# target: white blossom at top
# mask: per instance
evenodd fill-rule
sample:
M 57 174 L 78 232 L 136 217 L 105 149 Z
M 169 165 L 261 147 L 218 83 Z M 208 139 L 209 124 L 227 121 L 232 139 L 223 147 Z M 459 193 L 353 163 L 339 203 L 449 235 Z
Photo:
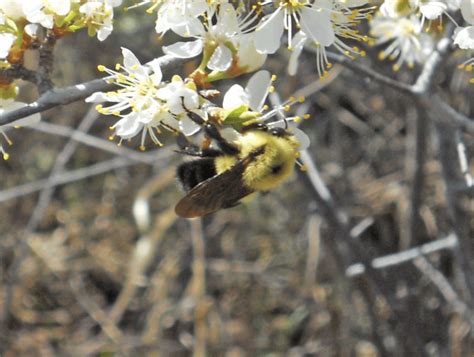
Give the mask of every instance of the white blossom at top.
M 331 41 L 319 42 L 316 35 L 309 35 L 303 30 L 299 31 L 292 39 L 292 52 L 289 63 L 288 70 L 291 76 L 296 74 L 299 56 L 306 45 L 311 46 L 316 55 L 316 66 L 319 76 L 324 77 L 327 73 L 327 69 L 332 67 L 326 56 L 326 49 L 331 46 L 343 54 L 352 58 L 356 55 L 365 56 L 365 52 L 354 46 L 347 45 L 344 40 L 368 41 L 367 36 L 361 35 L 357 26 L 361 20 L 366 19 L 370 16 L 370 8 L 359 8 L 367 2 L 364 0 L 341 1 L 323 0 L 317 4 L 324 6 L 325 11 L 331 14 L 330 19 L 331 24 L 330 31 L 332 31 L 331 35 L 326 35 L 325 40 L 331 39 Z
M 415 15 L 411 15 L 407 17 L 394 18 L 381 14 L 377 14 L 371 24 L 371 35 L 376 38 L 375 45 L 388 44 L 386 48 L 379 53 L 379 58 L 382 59 L 388 58 L 392 60 L 397 60 L 393 67 L 394 70 L 399 70 L 401 66 L 406 63 L 410 69 L 417 63 L 423 63 L 429 54 L 433 51 L 434 45 L 432 37 L 422 31 L 420 19 Z
M 66 16 L 70 11 L 71 7 L 71 2 L 76 2 L 78 1 L 64 0 L 29 0 L 27 1 L 22 1 L 23 11 L 28 21 L 32 23 L 36 23 L 46 28 L 52 28 L 54 24 L 54 15 L 62 16 Z
M 164 0 L 159 6 L 155 28 L 156 32 L 162 35 L 171 29 L 173 31 L 179 27 L 187 27 L 190 33 L 194 28 L 199 27 L 201 23 L 198 17 L 210 9 L 210 8 L 206 0 Z
M 84 15 L 84 21 L 87 25 L 89 33 L 97 33 L 97 38 L 101 41 L 105 40 L 109 36 L 113 29 L 113 23 L 114 7 L 120 6 L 123 0 L 99 0 L 97 1 L 88 1 L 79 8 L 80 13 Z
M 212 70 L 221 71 L 225 71 L 231 66 L 232 60 L 232 52 L 229 46 L 235 45 L 244 32 L 248 19 L 240 19 L 237 12 L 231 4 L 222 4 L 217 12 L 214 8 L 209 8 L 206 12 L 206 16 L 207 22 L 201 23 L 196 22 L 192 27 L 184 25 L 174 27 L 173 31 L 184 37 L 193 37 L 197 40 L 186 42 L 178 42 L 174 44 L 163 48 L 164 52 L 178 58 L 190 58 L 199 54 L 204 50 L 210 52 L 207 67 Z
M 319 2 L 312 4 L 307 0 L 283 0 L 278 3 L 278 6 L 274 12 L 264 17 L 261 21 L 255 32 L 255 44 L 258 51 L 269 54 L 274 53 L 279 49 L 282 36 L 286 29 L 288 33 L 288 47 L 292 48 L 292 39 L 294 30 L 293 25 L 293 20 L 296 24 L 297 28 L 301 28 L 312 40 L 322 44 L 324 46 L 330 45 L 334 40 L 334 33 L 331 22 L 331 6 L 327 7 L 327 1 Z M 268 0 L 263 2 L 263 5 L 272 2 Z

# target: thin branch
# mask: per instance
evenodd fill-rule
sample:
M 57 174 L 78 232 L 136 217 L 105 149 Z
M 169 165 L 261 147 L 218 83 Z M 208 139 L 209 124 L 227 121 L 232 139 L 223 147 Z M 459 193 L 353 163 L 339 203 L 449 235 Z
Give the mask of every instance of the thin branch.
M 65 137 L 82 144 L 116 155 L 128 158 L 135 161 L 145 163 L 149 163 L 148 154 L 146 154 L 129 149 L 123 146 L 119 146 L 109 141 L 73 129 L 69 127 L 59 125 L 45 122 L 40 122 L 32 126 L 25 127 L 23 128 L 42 132 L 47 134 Z
M 420 256 L 415 259 L 413 263 L 418 269 L 421 272 L 436 286 L 441 294 L 449 304 L 453 310 L 468 319 L 469 323 L 473 326 L 473 314 L 469 307 L 462 301 L 454 289 L 444 275 L 437 269 L 424 257 Z
M 44 188 L 52 187 L 81 180 L 108 172 L 112 170 L 136 164 L 137 163 L 127 158 L 120 157 L 108 160 L 79 169 L 64 172 L 61 177 L 57 177 L 52 180 L 43 179 L 28 183 L 6 190 L 0 191 L 0 202 L 4 202 L 12 199 L 36 192 Z M 171 150 L 164 149 L 160 149 L 144 155 L 147 164 L 152 164 L 161 160 L 168 156 Z
M 346 56 L 333 53 L 327 51 L 327 58 L 342 65 L 347 68 L 351 70 L 358 75 L 365 78 L 369 78 L 381 84 L 386 85 L 403 93 L 412 94 L 412 86 L 398 81 L 391 78 L 383 75 L 373 70 L 368 66 L 364 66 L 354 61 Z
M 407 126 L 408 130 L 406 142 L 405 169 L 409 184 L 408 197 L 408 207 L 402 214 L 403 223 L 401 222 L 400 242 L 399 249 L 408 249 L 411 245 L 420 243 L 415 240 L 419 236 L 421 223 L 420 210 L 422 203 L 422 199 L 425 180 L 424 169 L 427 156 L 427 151 L 428 127 L 429 121 L 426 112 L 418 106 L 416 113 L 413 118 L 406 118 Z
M 5 69 L 0 69 L 0 77 L 5 78 L 11 79 L 12 81 L 16 79 L 21 79 L 32 83 L 36 83 L 36 72 L 28 69 L 26 68 L 21 64 L 14 64 L 10 67 Z
M 101 91 L 107 91 L 115 88 L 115 85 L 108 82 L 107 78 L 101 78 L 67 87 L 58 89 L 56 88 L 50 90 L 41 95 L 38 100 L 23 107 L 15 110 L 10 111 L 0 115 L 0 125 L 10 123 L 18 119 L 26 117 L 32 114 L 41 112 L 58 106 L 67 104 L 84 99 L 96 92 Z M 171 56 L 165 55 L 158 59 L 159 62 L 163 71 L 168 71 L 183 63 L 183 60 L 175 58 Z
M 38 51 L 39 53 L 39 64 L 37 74 L 37 84 L 39 93 L 42 94 L 52 89 L 54 85 L 51 78 L 53 70 L 54 58 L 53 53 L 57 38 L 50 30 L 46 30 L 46 35 Z
M 454 249 L 459 244 L 455 234 L 451 234 L 446 237 L 426 244 L 397 253 L 373 259 L 371 263 L 371 267 L 378 270 L 396 266 L 413 260 L 421 256 L 430 254 L 445 249 Z M 351 277 L 358 276 L 365 273 L 366 269 L 365 265 L 361 263 L 357 263 L 350 266 L 346 269 L 346 276 Z

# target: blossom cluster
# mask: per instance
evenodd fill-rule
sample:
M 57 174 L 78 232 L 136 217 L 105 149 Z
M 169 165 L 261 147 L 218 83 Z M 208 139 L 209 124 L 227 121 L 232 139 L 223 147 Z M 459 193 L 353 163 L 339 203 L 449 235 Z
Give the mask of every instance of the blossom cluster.
M 380 45 L 388 44 L 386 48 L 379 53 L 379 59 L 389 58 L 396 61 L 392 68 L 396 71 L 400 69 L 404 63 L 410 68 L 425 61 L 427 57 L 433 50 L 437 40 L 444 29 L 444 21 L 452 21 L 456 27 L 453 37 L 453 43 L 463 50 L 474 50 L 474 0 L 385 0 L 371 22 L 371 34 L 374 38 L 371 44 Z M 464 23 L 458 24 L 452 15 L 460 11 Z M 471 59 L 461 65 L 472 64 L 473 60 Z M 468 71 L 473 66 L 467 66 Z
M 219 95 L 218 91 L 199 90 L 192 79 L 183 80 L 180 76 L 174 76 L 170 82 L 163 81 L 161 69 L 157 59 L 143 65 L 130 50 L 122 47 L 123 65 L 118 64 L 114 70 L 99 66 L 100 70 L 110 75 L 112 80 L 120 89 L 109 92 L 97 92 L 85 100 L 89 102 L 98 103 L 97 110 L 104 115 L 112 115 L 120 118 L 111 128 L 120 139 L 120 142 L 141 135 L 140 149 L 145 151 L 145 142 L 148 135 L 157 146 L 162 145 L 158 135 L 164 130 L 191 136 L 200 130 L 203 123 L 211 121 L 220 126 L 227 126 L 226 134 L 229 138 L 238 134 L 240 128 L 248 122 L 259 122 L 274 126 L 289 125 L 288 122 L 297 122 L 302 118 L 296 117 L 286 117 L 282 120 L 270 120 L 271 118 L 288 111 L 291 105 L 297 102 L 295 98 L 269 111 L 265 103 L 268 93 L 273 90 L 272 77 L 268 71 L 260 71 L 254 74 L 245 89 L 236 83 L 224 95 L 220 106 L 208 100 L 209 96 L 215 97 Z M 303 132 L 290 124 L 290 129 L 300 142 L 302 150 L 308 146 L 309 140 Z M 104 102 L 110 103 L 104 106 Z
M 10 62 L 21 61 L 22 57 L 18 56 L 27 48 L 36 37 L 40 28 L 52 30 L 57 36 L 83 28 L 87 28 L 90 35 L 96 35 L 101 41 L 106 39 L 113 29 L 113 22 L 114 8 L 122 5 L 122 0 L 31 0 L 26 1 L 18 0 L 0 0 L 0 59 L 8 58 Z

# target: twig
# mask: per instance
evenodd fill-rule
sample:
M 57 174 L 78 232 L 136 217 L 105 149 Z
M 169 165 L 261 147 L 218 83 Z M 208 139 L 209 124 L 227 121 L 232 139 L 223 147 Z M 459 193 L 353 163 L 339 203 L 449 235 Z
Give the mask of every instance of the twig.
M 110 171 L 116 169 L 136 164 L 138 163 L 126 158 L 119 157 L 78 169 L 64 172 L 61 176 L 50 181 L 47 179 L 43 179 L 18 186 L 6 190 L 0 191 L 0 202 L 4 202 L 9 200 L 15 198 L 36 192 L 44 188 L 57 186 L 60 185 L 85 179 L 90 177 L 99 175 Z M 170 151 L 165 148 L 157 150 L 144 155 L 147 164 L 152 164 L 161 160 L 168 156 Z
M 438 289 L 447 302 L 450 304 L 451 308 L 462 316 L 467 317 L 470 324 L 473 325 L 473 316 L 472 312 L 466 304 L 461 300 L 456 292 L 449 282 L 441 272 L 437 269 L 423 256 L 418 256 L 412 263 L 417 267 L 419 271 L 423 273 Z
M 317 215 L 313 215 L 309 217 L 308 224 L 308 229 L 307 233 L 308 237 L 308 250 L 307 254 L 305 274 L 304 278 L 307 291 L 310 293 L 315 281 L 317 269 L 320 253 L 320 234 L 321 218 Z
M 37 85 L 39 93 L 42 94 L 52 89 L 53 87 L 53 83 L 51 77 L 53 70 L 54 58 L 53 53 L 54 47 L 56 43 L 56 36 L 50 30 L 46 30 L 46 35 L 39 49 L 39 63 L 37 73 Z
M 413 260 L 420 256 L 429 254 L 446 249 L 453 249 L 457 247 L 458 243 L 455 234 L 451 234 L 446 237 L 426 244 L 397 253 L 373 259 L 371 263 L 371 268 L 379 270 L 399 265 Z M 346 270 L 346 276 L 351 277 L 358 276 L 365 273 L 366 268 L 364 264 L 358 263 L 349 266 Z
M 194 321 L 194 342 L 193 357 L 205 357 L 207 354 L 206 340 L 207 334 L 206 317 L 208 309 L 205 297 L 206 293 L 206 274 L 205 247 L 202 223 L 201 219 L 196 219 L 191 221 L 191 234 L 193 250 L 193 259 L 192 270 L 193 274 L 190 293 L 193 297 L 195 302 Z
M 58 89 L 59 88 L 54 88 L 41 95 L 36 101 L 18 109 L 10 111 L 0 115 L 0 125 L 10 123 L 18 119 L 26 117 L 32 114 L 42 112 L 51 108 L 71 103 L 86 98 L 95 92 L 100 91 L 106 91 L 115 88 L 115 85 L 109 83 L 107 78 L 101 78 L 67 87 Z M 164 55 L 158 59 L 163 71 L 167 71 L 172 69 L 182 63 L 184 61 L 167 55 Z
M 52 135 L 62 136 L 91 147 L 133 160 L 138 162 L 149 163 L 148 155 L 141 152 L 138 152 L 123 146 L 120 146 L 104 139 L 90 135 L 68 127 L 45 122 L 39 122 L 33 126 L 25 127 L 23 128 L 41 132 Z
M 0 77 L 5 78 L 11 79 L 12 81 L 16 79 L 22 79 L 29 82 L 34 83 L 36 83 L 36 72 L 28 69 L 26 68 L 21 64 L 13 64 L 10 68 L 2 69 L 0 69 Z
M 340 64 L 356 73 L 361 76 L 372 79 L 378 83 L 386 85 L 399 91 L 408 94 L 412 94 L 412 88 L 410 85 L 402 83 L 398 81 L 385 76 L 373 70 L 368 66 L 364 66 L 360 64 L 355 62 L 351 59 L 346 56 L 336 54 L 331 52 L 327 52 L 327 58 L 331 60 Z
M 425 179 L 424 168 L 427 156 L 428 119 L 426 114 L 423 109 L 418 107 L 415 116 L 407 119 L 407 124 L 408 130 L 406 142 L 405 169 L 405 174 L 408 179 L 409 184 L 407 209 L 402 214 L 399 250 L 407 249 L 414 244 L 418 244 L 417 237 L 419 236 L 421 223 L 420 208 L 422 204 L 422 199 Z

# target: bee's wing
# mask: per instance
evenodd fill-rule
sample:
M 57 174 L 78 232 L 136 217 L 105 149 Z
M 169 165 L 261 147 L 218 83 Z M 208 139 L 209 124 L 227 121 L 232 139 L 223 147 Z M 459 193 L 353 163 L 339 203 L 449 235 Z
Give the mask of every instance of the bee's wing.
M 202 182 L 189 191 L 186 196 L 179 201 L 175 208 L 176 215 L 186 218 L 200 217 L 214 212 L 220 209 L 232 207 L 237 204 L 239 200 L 253 192 L 253 191 L 243 183 L 242 176 L 249 163 L 253 160 L 253 156 L 249 156 L 239 162 L 229 170 L 214 176 Z

